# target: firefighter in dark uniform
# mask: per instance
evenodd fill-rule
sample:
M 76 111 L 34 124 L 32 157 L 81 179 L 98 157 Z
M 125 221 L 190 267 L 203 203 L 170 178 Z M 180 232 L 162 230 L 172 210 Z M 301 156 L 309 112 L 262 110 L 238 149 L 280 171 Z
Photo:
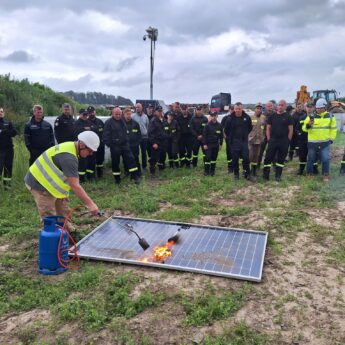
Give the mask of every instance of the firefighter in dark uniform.
M 193 155 L 193 159 L 192 161 L 193 167 L 197 167 L 198 161 L 199 149 L 201 148 L 204 157 L 203 142 L 203 131 L 208 122 L 208 120 L 206 116 L 202 113 L 202 109 L 199 105 L 196 109 L 196 113 L 195 114 L 192 118 L 190 123 L 190 127 L 193 137 L 193 150 L 192 148 Z
M 54 123 L 54 132 L 56 140 L 58 144 L 75 140 L 74 129 L 74 125 L 75 121 L 72 115 L 72 110 L 70 104 L 66 103 L 62 105 L 63 114 L 57 117 Z
M 33 110 L 33 115 L 29 122 L 25 125 L 24 132 L 24 136 L 25 144 L 30 153 L 29 163 L 30 167 L 40 155 L 50 147 L 54 146 L 55 142 L 52 126 L 48 122 L 44 120 L 43 111 L 43 107 L 40 105 L 34 105 Z
M 295 132 L 294 132 L 289 146 L 288 155 L 289 161 L 292 161 L 296 149 L 297 143 L 297 138 Z M 292 118 L 293 116 L 293 106 L 289 105 L 286 107 L 286 111 Z M 302 105 L 300 104 L 296 107 L 303 111 L 301 108 Z M 293 119 L 293 123 L 294 125 L 294 121 Z M 298 111 L 298 109 L 295 110 Z
M 296 111 L 293 115 L 294 134 L 295 138 L 295 148 L 299 158 L 299 169 L 296 175 L 303 175 L 305 169 L 306 169 L 308 150 L 308 133 L 304 132 L 302 129 L 304 122 L 308 115 L 313 113 L 314 109 L 313 103 L 307 103 L 305 107 L 306 111 L 303 110 L 300 104 L 297 105 Z
M 233 173 L 232 157 L 231 152 L 231 147 L 229 142 L 225 136 L 226 149 L 227 165 L 229 174 Z M 221 123 L 223 131 L 224 132 L 226 120 L 228 119 L 232 112 L 233 112 L 234 108 L 233 106 L 230 106 L 229 113 L 222 117 Z
M 272 114 L 267 120 L 266 137 L 267 137 L 268 145 L 264 161 L 263 177 L 265 180 L 269 180 L 270 169 L 273 161 L 276 157 L 275 171 L 275 175 L 276 181 L 280 181 L 285 159 L 293 133 L 293 121 L 292 116 L 285 112 L 286 106 L 286 102 L 282 99 L 278 104 L 277 113 Z
M 98 136 L 100 140 L 100 144 L 96 153 L 93 156 L 95 157 L 90 156 L 88 157 L 89 161 L 90 170 L 91 170 L 95 171 L 95 167 L 96 169 L 96 173 L 98 178 L 104 177 L 103 176 L 104 163 L 105 153 L 105 145 L 103 141 L 104 123 L 102 120 L 96 117 L 96 110 L 93 106 L 89 106 L 87 109 L 88 115 L 88 119 L 92 124 L 93 122 L 95 132 Z
M 140 145 L 141 139 L 141 135 L 140 126 L 136 121 L 132 120 L 132 112 L 130 108 L 126 108 L 124 111 L 124 119 L 128 130 L 129 142 L 130 149 L 133 155 L 136 164 L 138 168 L 138 174 L 140 177 L 141 173 L 141 168 L 139 158 Z M 128 168 L 126 165 L 125 169 L 127 173 L 129 173 Z
M 129 132 L 125 123 L 122 117 L 122 112 L 120 108 L 117 107 L 112 110 L 112 117 L 105 122 L 103 138 L 105 144 L 109 147 L 111 152 L 112 166 L 112 171 L 116 184 L 120 184 L 121 180 L 120 161 L 121 155 L 124 162 L 125 167 L 127 167 L 132 179 L 137 185 L 140 181 L 138 171 L 138 167 L 135 162 L 134 158 L 129 145 Z
M 234 105 L 234 112 L 230 115 L 226 121 L 224 131 L 226 137 L 229 142 L 231 149 L 232 160 L 234 175 L 235 179 L 239 179 L 239 159 L 242 158 L 243 169 L 244 171 L 244 176 L 246 179 L 250 179 L 249 151 L 248 146 L 248 136 L 252 129 L 252 121 L 249 115 L 243 111 L 243 104 L 239 102 Z
M 179 125 L 181 131 L 180 134 L 179 147 L 180 167 L 187 166 L 185 167 L 190 168 L 192 160 L 193 136 L 191 130 L 190 123 L 192 116 L 188 111 L 187 106 L 183 106 L 182 112 L 179 112 L 179 107 L 175 105 L 175 112 L 178 112 L 176 119 Z
M 88 112 L 84 109 L 79 109 L 79 118 L 75 122 L 74 129 L 75 139 L 76 141 L 79 134 L 85 131 L 91 131 L 96 132 L 95 126 L 92 122 L 88 120 Z M 87 158 L 80 158 L 78 167 L 79 177 L 80 182 L 82 183 L 86 182 L 86 179 L 93 180 L 94 176 L 94 171 L 93 160 L 89 160 L 87 156 Z
M 148 133 L 151 146 L 150 172 L 152 177 L 155 177 L 156 165 L 158 165 L 159 170 L 163 170 L 165 167 L 165 160 L 166 156 L 167 144 L 169 137 L 169 126 L 167 122 L 163 116 L 163 110 L 161 106 L 158 106 L 155 113 L 155 116 L 150 123 Z
M 217 112 L 210 112 L 210 120 L 204 129 L 203 134 L 203 146 L 205 154 L 204 169 L 204 175 L 206 176 L 211 175 L 212 177 L 215 173 L 216 163 L 218 155 L 219 149 L 221 148 L 223 141 L 223 133 L 221 124 L 217 120 L 217 116 L 218 116 Z
M 4 119 L 5 114 L 3 108 L 0 108 L 0 180 L 2 176 L 4 186 L 9 187 L 11 183 L 13 163 L 14 154 L 12 138 L 17 135 L 17 131 L 13 127 L 12 123 Z
M 179 148 L 180 128 L 178 123 L 176 119 L 175 118 L 174 113 L 170 112 L 168 115 L 168 119 L 167 120 L 169 127 L 169 137 L 168 141 L 167 150 L 169 165 L 170 168 L 179 168 L 179 160 L 178 156 Z

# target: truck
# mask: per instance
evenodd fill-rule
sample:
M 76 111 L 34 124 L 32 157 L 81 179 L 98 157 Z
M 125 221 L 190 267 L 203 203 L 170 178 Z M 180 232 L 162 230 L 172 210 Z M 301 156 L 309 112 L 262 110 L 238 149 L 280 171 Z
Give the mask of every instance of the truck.
M 226 113 L 229 111 L 231 104 L 231 95 L 230 93 L 226 93 L 222 92 L 218 94 L 211 97 L 210 110 L 212 112 L 218 112 L 219 114 Z

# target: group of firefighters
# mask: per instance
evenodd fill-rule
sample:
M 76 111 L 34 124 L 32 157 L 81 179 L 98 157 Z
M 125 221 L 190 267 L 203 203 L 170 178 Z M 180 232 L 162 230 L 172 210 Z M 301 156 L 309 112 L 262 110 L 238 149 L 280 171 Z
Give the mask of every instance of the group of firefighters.
M 306 170 L 309 175 L 318 174 L 318 161 L 322 161 L 322 173 L 324 181 L 329 180 L 329 147 L 336 137 L 337 130 L 335 117 L 326 110 L 326 101 L 320 98 L 317 103 L 297 104 L 295 111 L 291 113 L 292 108 L 283 99 L 276 104 L 269 102 L 264 106 L 260 103 L 256 104 L 254 115 L 250 116 L 243 110 L 243 105 L 239 102 L 230 108 L 229 112 L 218 123 L 217 112 L 210 112 L 209 118 L 204 115 L 202 107 L 197 107 L 193 115 L 185 105 L 174 103 L 169 111 L 164 114 L 163 109 L 159 105 L 155 110 L 150 103 L 144 113 L 141 103 L 136 104 L 134 114 L 130 108 L 122 110 L 116 106 L 112 111 L 112 115 L 105 123 L 96 116 L 96 109 L 92 106 L 79 110 L 79 118 L 75 121 L 72 115 L 72 107 L 67 103 L 62 106 L 63 113 L 55 119 L 54 128 L 43 117 L 43 108 L 40 104 L 33 107 L 33 116 L 25 126 L 24 133 L 25 144 L 30 154 L 29 165 L 31 166 L 41 154 L 54 145 L 77 140 L 79 134 L 85 131 L 91 131 L 97 134 L 100 144 L 95 154 L 79 159 L 78 174 L 81 183 L 103 177 L 105 145 L 110 148 L 113 175 L 116 185 L 121 182 L 120 161 L 122 157 L 125 174 L 131 176 L 135 183 L 139 183 L 142 171 L 147 169 L 148 162 L 151 176 L 155 176 L 157 167 L 160 171 L 166 168 L 166 160 L 170 168 L 197 167 L 199 152 L 203 154 L 204 175 L 214 175 L 218 153 L 225 140 L 228 172 L 233 173 L 236 180 L 240 177 L 240 163 L 242 163 L 244 178 L 249 179 L 257 174 L 266 151 L 263 163 L 263 178 L 268 181 L 271 167 L 274 162 L 276 181 L 280 180 L 286 159 L 293 159 L 294 152 L 298 153 L 299 161 L 298 175 L 303 175 Z M 11 122 L 4 119 L 4 109 L 0 107 L 0 172 L 5 185 L 9 185 L 12 175 L 13 151 L 12 139 L 17 133 Z M 345 156 L 341 165 L 341 173 L 345 173 Z

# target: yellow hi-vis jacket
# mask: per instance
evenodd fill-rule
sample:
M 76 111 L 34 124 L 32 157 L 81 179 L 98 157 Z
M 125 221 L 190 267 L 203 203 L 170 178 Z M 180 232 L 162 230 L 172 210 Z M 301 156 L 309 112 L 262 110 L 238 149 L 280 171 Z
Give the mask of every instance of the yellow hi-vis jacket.
M 337 127 L 336 120 L 335 116 L 326 111 L 315 115 L 314 119 L 314 123 L 309 129 L 307 126 L 310 121 L 309 115 L 304 121 L 302 128 L 302 130 L 308 133 L 308 142 L 317 143 L 326 142 L 331 140 L 334 141 L 336 137 L 337 133 Z
M 60 199 L 68 197 L 71 188 L 66 182 L 66 177 L 60 169 L 54 164 L 53 159 L 54 156 L 61 153 L 69 153 L 73 155 L 77 158 L 77 154 L 75 144 L 74 142 L 66 142 L 52 147 L 47 150 L 33 163 L 29 169 L 30 172 L 43 187 L 53 196 Z

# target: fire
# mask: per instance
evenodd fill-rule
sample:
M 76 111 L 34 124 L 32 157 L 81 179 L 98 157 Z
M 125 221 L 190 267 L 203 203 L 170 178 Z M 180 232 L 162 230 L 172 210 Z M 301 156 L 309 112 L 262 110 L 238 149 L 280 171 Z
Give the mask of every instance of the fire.
M 172 241 L 171 242 L 167 242 L 165 245 L 159 246 L 154 247 L 152 257 L 145 257 L 140 260 L 140 261 L 144 263 L 153 262 L 163 262 L 168 258 L 172 256 L 172 252 L 171 247 L 176 243 Z

